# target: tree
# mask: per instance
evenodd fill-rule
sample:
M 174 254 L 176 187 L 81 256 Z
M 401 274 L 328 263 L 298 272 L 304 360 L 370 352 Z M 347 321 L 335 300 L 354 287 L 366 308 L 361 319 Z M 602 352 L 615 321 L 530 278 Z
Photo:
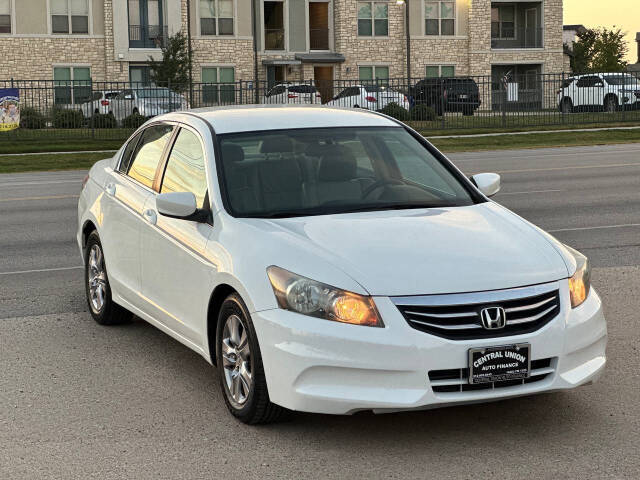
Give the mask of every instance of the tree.
M 578 39 L 573 46 L 573 55 L 571 61 L 572 70 L 576 73 L 603 72 L 621 72 L 626 68 L 627 64 L 624 58 L 628 50 L 628 47 L 624 39 L 625 33 L 618 29 L 598 28 L 600 29 L 588 29 L 578 34 Z
M 187 38 L 181 31 L 173 36 L 168 37 L 166 45 L 162 47 L 162 60 L 154 61 L 150 56 L 151 79 L 157 86 L 171 86 L 171 89 L 180 92 L 188 91 L 190 78 L 189 75 L 191 67 L 190 63 L 189 46 Z

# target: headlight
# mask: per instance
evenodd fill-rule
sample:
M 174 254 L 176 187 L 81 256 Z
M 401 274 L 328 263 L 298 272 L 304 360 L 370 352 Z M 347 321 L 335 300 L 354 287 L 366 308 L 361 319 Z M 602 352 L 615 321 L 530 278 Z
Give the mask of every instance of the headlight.
M 372 298 L 345 291 L 301 276 L 275 266 L 271 266 L 266 270 L 274 291 L 279 307 L 283 309 L 318 318 L 345 323 L 374 327 L 383 327 Z
M 577 267 L 576 271 L 573 276 L 569 278 L 569 289 L 572 308 L 576 308 L 584 302 L 589 295 L 590 287 L 590 279 L 591 271 L 589 259 L 572 248 L 565 245 L 565 246 L 574 257 L 576 261 Z

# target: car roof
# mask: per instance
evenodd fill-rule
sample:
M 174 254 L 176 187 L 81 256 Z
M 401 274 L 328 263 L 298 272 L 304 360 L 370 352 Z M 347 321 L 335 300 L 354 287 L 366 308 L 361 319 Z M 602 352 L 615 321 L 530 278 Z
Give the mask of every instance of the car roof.
M 252 105 L 206 108 L 190 110 L 190 113 L 199 117 L 211 124 L 217 134 L 223 134 L 256 131 L 305 128 L 355 127 L 399 127 L 398 123 L 385 116 L 365 110 L 322 106 L 288 105 Z M 167 118 L 171 117 L 170 113 Z

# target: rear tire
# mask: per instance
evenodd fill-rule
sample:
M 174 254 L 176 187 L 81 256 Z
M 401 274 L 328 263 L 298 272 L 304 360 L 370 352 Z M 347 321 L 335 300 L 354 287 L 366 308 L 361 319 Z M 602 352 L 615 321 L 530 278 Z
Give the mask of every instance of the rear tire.
M 216 336 L 216 354 L 220 385 L 226 405 L 232 415 L 247 424 L 260 424 L 276 422 L 284 418 L 289 411 L 272 403 L 269 398 L 261 355 L 256 333 L 247 308 L 241 298 L 236 292 L 226 298 L 221 307 L 218 317 Z
M 564 98 L 561 103 L 560 107 L 561 113 L 566 114 L 573 113 L 574 110 L 572 102 L 569 98 Z
M 98 233 L 94 230 L 88 237 L 86 248 L 84 252 L 85 266 L 85 280 L 86 294 L 89 310 L 92 316 L 96 322 L 102 325 L 114 325 L 128 323 L 132 318 L 132 313 L 113 302 L 102 247 Z
M 614 96 L 610 96 L 605 99 L 604 106 L 605 113 L 606 112 L 611 113 L 615 113 L 618 109 L 618 101 L 616 97 Z

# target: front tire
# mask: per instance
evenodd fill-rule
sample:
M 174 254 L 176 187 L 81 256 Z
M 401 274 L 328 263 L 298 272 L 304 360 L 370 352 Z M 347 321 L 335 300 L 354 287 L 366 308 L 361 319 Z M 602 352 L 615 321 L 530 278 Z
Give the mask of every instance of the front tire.
M 102 247 L 99 236 L 96 231 L 93 231 L 88 238 L 84 254 L 85 264 L 85 280 L 86 294 L 89 310 L 92 316 L 96 322 L 102 325 L 115 325 L 129 322 L 132 318 L 132 314 L 122 307 L 113 302 Z
M 572 102 L 569 98 L 566 98 L 562 100 L 561 107 L 561 113 L 566 114 L 574 113 L 573 112 L 574 110 Z
M 216 339 L 216 355 L 221 389 L 227 406 L 232 415 L 244 423 L 249 424 L 271 423 L 282 419 L 287 411 L 283 408 L 272 403 L 269 398 L 262 360 L 256 334 L 247 308 L 239 295 L 235 293 L 228 296 L 223 303 L 218 316 Z

